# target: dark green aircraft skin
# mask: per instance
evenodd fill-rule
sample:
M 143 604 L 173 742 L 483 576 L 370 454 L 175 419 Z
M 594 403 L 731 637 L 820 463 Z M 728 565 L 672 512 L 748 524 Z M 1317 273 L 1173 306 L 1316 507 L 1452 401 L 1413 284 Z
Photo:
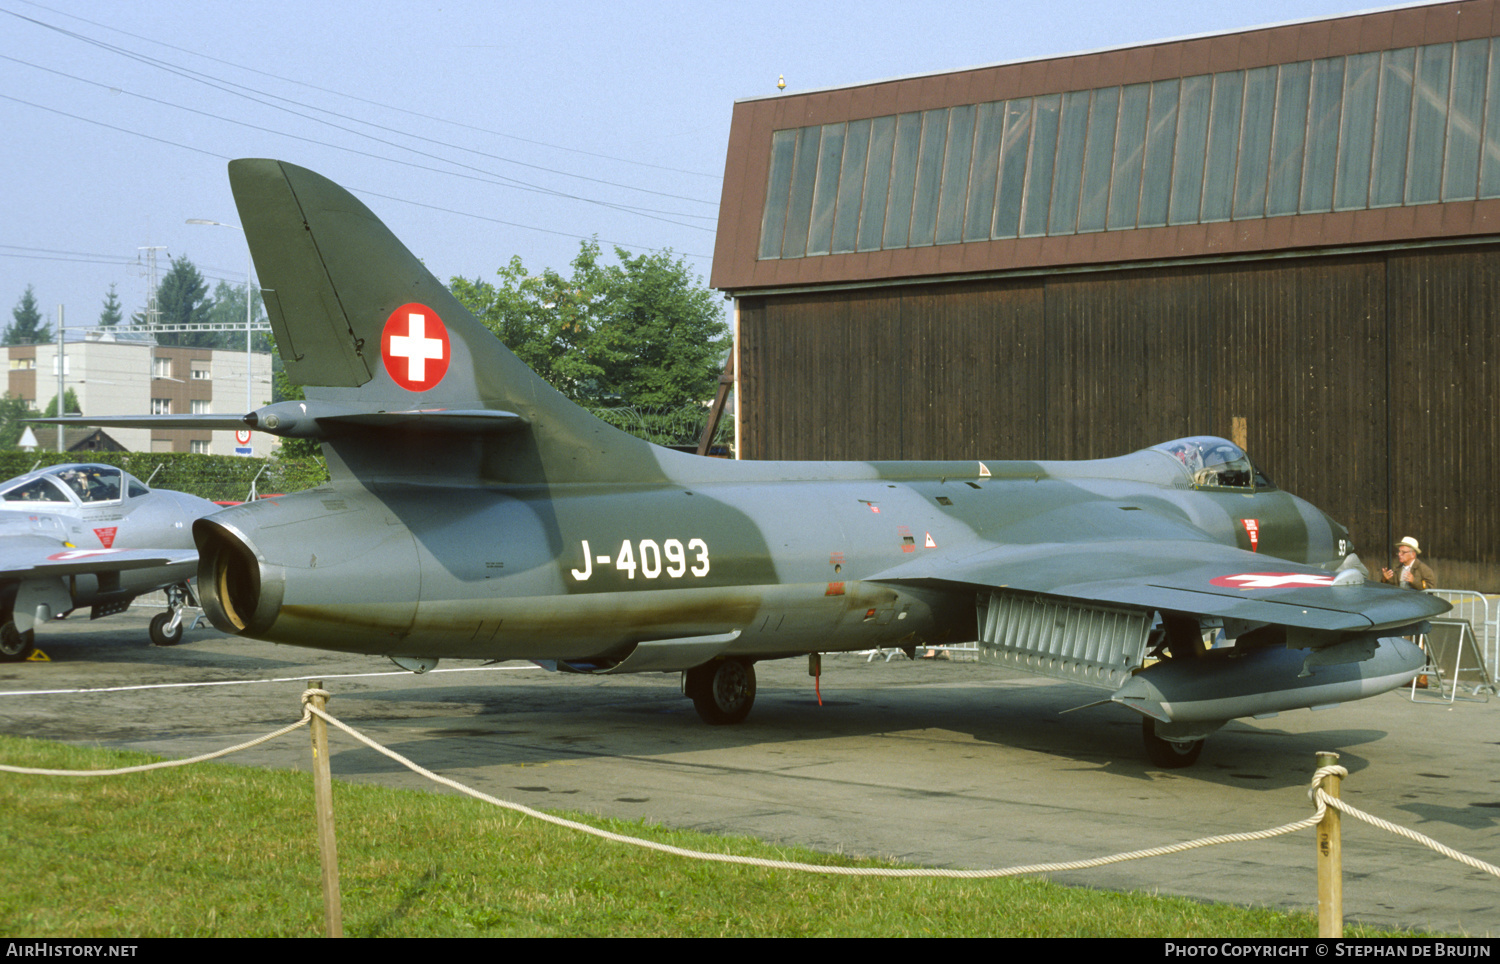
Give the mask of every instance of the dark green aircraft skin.
M 1247 572 L 1329 576 L 1348 554 L 1347 532 L 1312 506 L 1267 484 L 1208 485 L 1160 448 L 1089 462 L 988 461 L 831 463 L 742 462 L 700 458 L 652 446 L 606 425 L 556 393 L 493 338 L 357 199 L 314 173 L 274 160 L 239 160 L 230 164 L 231 179 L 287 374 L 306 391 L 307 403 L 279 403 L 244 418 L 263 431 L 322 439 L 333 482 L 317 490 L 229 509 L 197 524 L 201 593 L 212 622 L 222 630 L 297 645 L 390 656 L 555 660 L 594 669 L 631 668 L 632 655 L 660 647 L 649 669 L 683 669 L 712 657 L 760 658 L 976 638 L 976 600 L 982 592 L 1015 591 L 1183 617 L 1277 627 L 1302 646 L 1319 647 L 1423 619 L 1447 608 L 1432 597 L 1369 584 L 1244 588 L 1210 581 Z M 447 331 L 446 372 L 414 390 L 397 382 L 382 340 L 389 320 L 406 309 L 430 311 Z
M 1342 530 L 1295 497 L 1273 489 L 1235 496 L 1195 490 L 1168 457 L 1151 451 L 1090 465 L 1099 477 L 1069 478 L 1060 470 L 1080 468 L 1039 463 L 988 463 L 989 479 L 972 463 L 755 466 L 775 470 L 774 482 L 733 479 L 741 465 L 689 458 L 711 470 L 676 485 L 334 484 L 321 490 L 223 511 L 212 522 L 257 548 L 260 566 L 280 567 L 262 582 L 283 585 L 277 606 L 258 609 L 251 635 L 356 652 L 435 657 L 570 659 L 624 656 L 634 642 L 741 632 L 731 652 L 770 656 L 975 638 L 974 593 L 985 580 L 977 575 L 945 587 L 940 579 L 871 581 L 926 556 L 942 558 L 989 546 L 1090 546 L 1086 568 L 1120 566 L 1119 576 L 1145 575 L 1144 554 L 1168 526 L 1205 541 L 1248 542 L 1236 511 L 1260 520 L 1264 553 L 1319 566 L 1337 562 Z M 1029 589 L 1052 589 L 1019 570 L 1007 584 Z M 1265 560 L 1251 560 L 1247 572 L 1268 569 Z

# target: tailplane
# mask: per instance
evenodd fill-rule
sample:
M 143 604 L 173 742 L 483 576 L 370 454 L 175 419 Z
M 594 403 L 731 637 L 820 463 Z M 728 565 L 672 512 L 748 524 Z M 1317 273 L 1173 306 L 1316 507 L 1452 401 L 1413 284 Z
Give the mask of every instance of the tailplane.
M 660 460 L 676 456 L 613 428 L 567 400 L 504 347 L 359 200 L 326 178 L 294 165 L 269 159 L 239 159 L 229 164 L 230 181 L 261 283 L 266 309 L 288 380 L 304 389 L 307 401 L 280 403 L 260 413 L 258 426 L 275 434 L 320 438 L 330 456 L 330 472 L 371 480 L 465 477 L 480 481 L 527 483 L 657 480 L 663 477 Z

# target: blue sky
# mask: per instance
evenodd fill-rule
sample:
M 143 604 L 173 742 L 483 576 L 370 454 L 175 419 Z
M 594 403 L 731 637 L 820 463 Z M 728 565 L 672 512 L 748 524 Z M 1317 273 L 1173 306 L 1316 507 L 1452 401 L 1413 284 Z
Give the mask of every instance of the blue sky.
M 1132 4 L 1099 0 L 1036 2 L 572 2 L 549 3 L 243 0 L 239 2 L 0 0 L 0 122 L 7 158 L 0 190 L 0 300 L 7 313 L 29 283 L 50 320 L 63 303 L 69 327 L 94 323 L 111 282 L 129 311 L 139 310 L 147 292 L 137 250 L 149 244 L 192 259 L 209 278 L 242 283 L 247 257 L 238 231 L 184 224 L 190 217 L 237 223 L 224 166 L 234 156 L 276 157 L 319 171 L 358 194 L 439 277 L 487 277 L 516 254 L 531 268 L 565 267 L 585 236 L 640 251 L 672 248 L 707 278 L 732 104 L 737 99 L 773 95 L 780 74 L 791 92 L 1369 10 L 1349 0 L 1228 0 Z

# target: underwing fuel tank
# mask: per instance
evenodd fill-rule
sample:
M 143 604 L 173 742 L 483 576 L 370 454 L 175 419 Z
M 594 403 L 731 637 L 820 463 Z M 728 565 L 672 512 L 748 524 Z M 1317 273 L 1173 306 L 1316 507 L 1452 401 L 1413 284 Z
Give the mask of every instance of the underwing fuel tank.
M 1219 722 L 1240 717 L 1264 716 L 1291 709 L 1324 707 L 1381 694 L 1410 682 L 1426 664 L 1425 655 L 1416 645 L 1403 638 L 1393 637 L 1340 644 L 1326 651 L 1280 648 L 1211 650 L 1196 658 L 1165 660 L 1134 675 L 1110 699 L 1154 719 L 1169 723 Z

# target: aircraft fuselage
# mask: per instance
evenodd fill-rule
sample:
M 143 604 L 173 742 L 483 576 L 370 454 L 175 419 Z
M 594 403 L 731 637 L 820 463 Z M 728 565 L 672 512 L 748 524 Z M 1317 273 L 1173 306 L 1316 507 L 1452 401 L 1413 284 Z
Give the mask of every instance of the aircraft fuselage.
M 676 484 L 535 486 L 344 483 L 220 513 L 198 527 L 205 605 L 218 628 L 269 639 L 386 656 L 603 660 L 622 658 L 643 641 L 739 633 L 725 652 L 760 657 L 975 639 L 975 594 L 913 584 L 872 581 L 871 577 L 931 552 L 957 556 L 994 545 L 1150 538 L 1166 522 L 1189 537 L 1313 565 L 1335 564 L 1345 556 L 1345 532 L 1312 506 L 1276 488 L 1226 490 L 1194 486 L 1169 458 L 1150 450 L 1115 459 L 1079 463 L 973 462 L 802 464 L 715 463 L 700 481 Z

